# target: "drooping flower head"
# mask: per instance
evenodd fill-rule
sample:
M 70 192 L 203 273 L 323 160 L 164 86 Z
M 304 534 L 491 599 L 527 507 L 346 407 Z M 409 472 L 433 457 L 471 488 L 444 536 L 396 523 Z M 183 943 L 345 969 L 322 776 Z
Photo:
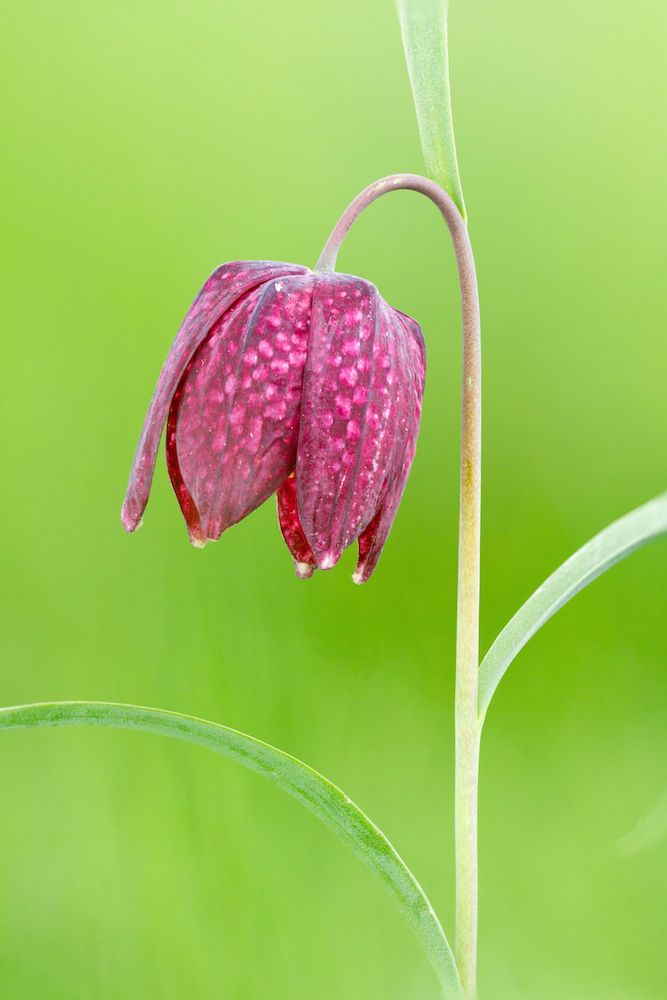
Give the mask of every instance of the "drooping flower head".
M 205 283 L 186 316 L 165 362 L 148 412 L 133 465 L 122 514 L 125 530 L 136 530 L 148 500 L 159 442 L 165 421 L 167 466 L 193 545 L 202 546 L 254 510 L 277 490 L 279 523 L 299 575 L 302 579 L 334 566 L 346 546 L 358 539 L 359 559 L 353 579 L 361 584 L 372 574 L 393 523 L 415 453 L 424 383 L 425 355 L 421 330 L 414 320 L 389 306 L 371 283 L 352 275 L 314 272 L 297 265 L 272 262 L 233 262 L 217 268 Z

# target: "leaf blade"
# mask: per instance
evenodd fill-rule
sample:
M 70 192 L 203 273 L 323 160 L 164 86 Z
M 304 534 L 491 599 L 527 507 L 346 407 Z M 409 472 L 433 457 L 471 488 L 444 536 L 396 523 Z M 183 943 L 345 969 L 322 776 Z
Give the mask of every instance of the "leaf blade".
M 452 116 L 448 50 L 447 0 L 396 0 L 405 55 L 413 96 L 423 154 L 428 176 L 446 190 L 455 202 L 465 221 L 466 213 L 458 166 Z
M 560 566 L 529 598 L 500 633 L 486 654 L 480 666 L 479 677 L 479 719 L 482 724 L 491 699 L 502 677 L 517 654 L 545 622 L 581 590 L 608 569 L 644 545 L 667 532 L 667 493 L 664 493 L 612 523 L 595 536 Z
M 630 832 L 618 840 L 616 846 L 619 853 L 624 856 L 628 857 L 653 847 L 667 838 L 667 787 L 658 799 L 643 817 L 641 817 Z
M 385 836 L 341 790 L 303 762 L 266 743 L 224 726 L 193 717 L 142 706 L 97 702 L 55 702 L 4 708 L 0 709 L 0 730 L 50 726 L 86 725 L 147 731 L 197 744 L 235 760 L 276 784 L 303 804 L 339 836 L 385 886 L 425 950 L 439 978 L 446 997 L 461 998 L 460 980 L 453 955 L 437 917 L 419 884 Z

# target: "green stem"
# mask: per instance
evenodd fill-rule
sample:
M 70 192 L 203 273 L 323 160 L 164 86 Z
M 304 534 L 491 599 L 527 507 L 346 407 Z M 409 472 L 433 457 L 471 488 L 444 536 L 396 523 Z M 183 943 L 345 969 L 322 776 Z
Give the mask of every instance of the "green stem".
M 462 272 L 459 264 L 463 309 L 463 358 L 459 538 L 455 718 L 455 823 L 457 908 L 456 921 L 456 956 L 465 996 L 476 997 L 476 965 L 478 896 L 477 825 L 479 757 L 478 700 L 481 505 L 481 345 L 479 306 L 474 264 L 468 240 L 469 264 Z
M 459 267 L 463 305 L 463 380 L 456 677 L 455 720 L 456 762 L 455 818 L 456 834 L 456 880 L 457 888 L 456 955 L 466 997 L 476 997 L 477 881 L 477 816 L 479 745 L 477 718 L 479 647 L 480 508 L 481 486 L 481 364 L 479 310 L 474 265 L 468 243 L 469 262 Z M 404 50 L 410 78 L 424 158 L 429 176 L 440 183 L 452 197 L 465 220 L 466 215 L 457 161 L 450 95 L 447 25 L 448 0 L 397 0 Z
M 456 736 L 455 795 L 456 884 L 457 888 L 456 946 L 457 962 L 466 998 L 474 998 L 476 994 L 477 889 L 477 806 L 479 739 L 477 704 L 479 628 L 481 476 L 481 340 L 478 292 L 474 259 L 465 221 L 450 195 L 437 184 L 418 175 L 400 174 L 384 178 L 364 190 L 351 204 L 334 229 L 314 269 L 318 272 L 335 271 L 338 250 L 355 219 L 375 199 L 392 190 L 414 190 L 429 197 L 440 210 L 450 231 L 456 256 L 461 292 L 463 337 L 462 421 L 460 490 L 459 571 L 458 584 L 455 725 Z

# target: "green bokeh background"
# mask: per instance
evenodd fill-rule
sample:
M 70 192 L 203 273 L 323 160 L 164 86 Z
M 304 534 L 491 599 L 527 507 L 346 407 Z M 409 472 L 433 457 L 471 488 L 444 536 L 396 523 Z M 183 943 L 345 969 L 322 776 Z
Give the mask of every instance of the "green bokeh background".
M 421 321 L 430 355 L 423 427 L 412 478 L 379 570 L 363 589 L 350 584 L 353 555 L 306 584 L 295 580 L 271 502 L 203 552 L 191 548 L 161 458 L 143 530 L 124 535 L 118 513 L 138 434 L 160 365 L 188 304 L 214 265 L 235 258 L 269 258 L 312 264 L 341 210 L 362 187 L 387 172 L 424 170 L 392 0 L 253 0 L 6 0 L 3 11 L 2 272 L 2 704 L 85 698 L 150 704 L 224 722 L 294 752 L 340 785 L 386 832 L 419 878 L 451 934 L 453 921 L 452 724 L 460 341 L 456 275 L 443 223 L 427 200 L 402 192 L 374 204 L 356 225 L 341 254 L 340 268 L 372 279 L 390 302 Z M 545 576 L 603 525 L 667 488 L 667 354 L 664 287 L 665 11 L 663 0 L 451 0 L 450 39 L 455 126 L 481 288 L 485 354 L 483 647 Z M 430 965 L 380 885 L 313 816 L 261 778 L 200 749 L 148 735 L 96 730 L 5 733 L 0 742 L 0 995 L 16 1000 L 435 1000 L 439 989 Z M 667 786 L 667 544 L 663 541 L 633 556 L 574 600 L 520 655 L 495 697 L 482 744 L 480 986 L 482 1000 L 665 1000 L 667 978 L 667 842 L 628 859 L 615 846 Z

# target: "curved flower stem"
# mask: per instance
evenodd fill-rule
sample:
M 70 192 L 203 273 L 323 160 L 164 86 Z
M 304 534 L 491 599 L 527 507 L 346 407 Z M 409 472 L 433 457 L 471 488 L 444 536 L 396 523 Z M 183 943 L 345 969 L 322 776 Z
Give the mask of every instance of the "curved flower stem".
M 335 227 L 314 269 L 318 273 L 335 271 L 337 253 L 353 222 L 370 203 L 388 191 L 408 189 L 427 195 L 441 211 L 452 238 L 458 269 L 462 304 L 463 350 L 462 422 L 459 539 L 455 718 L 456 764 L 455 816 L 457 913 L 456 920 L 456 957 L 465 994 L 469 999 L 476 996 L 477 882 L 477 805 L 479 742 L 477 714 L 479 648 L 480 532 L 481 495 L 481 346 L 479 305 L 475 264 L 466 225 L 452 198 L 436 183 L 418 175 L 400 174 L 384 178 L 369 186 L 352 202 Z

